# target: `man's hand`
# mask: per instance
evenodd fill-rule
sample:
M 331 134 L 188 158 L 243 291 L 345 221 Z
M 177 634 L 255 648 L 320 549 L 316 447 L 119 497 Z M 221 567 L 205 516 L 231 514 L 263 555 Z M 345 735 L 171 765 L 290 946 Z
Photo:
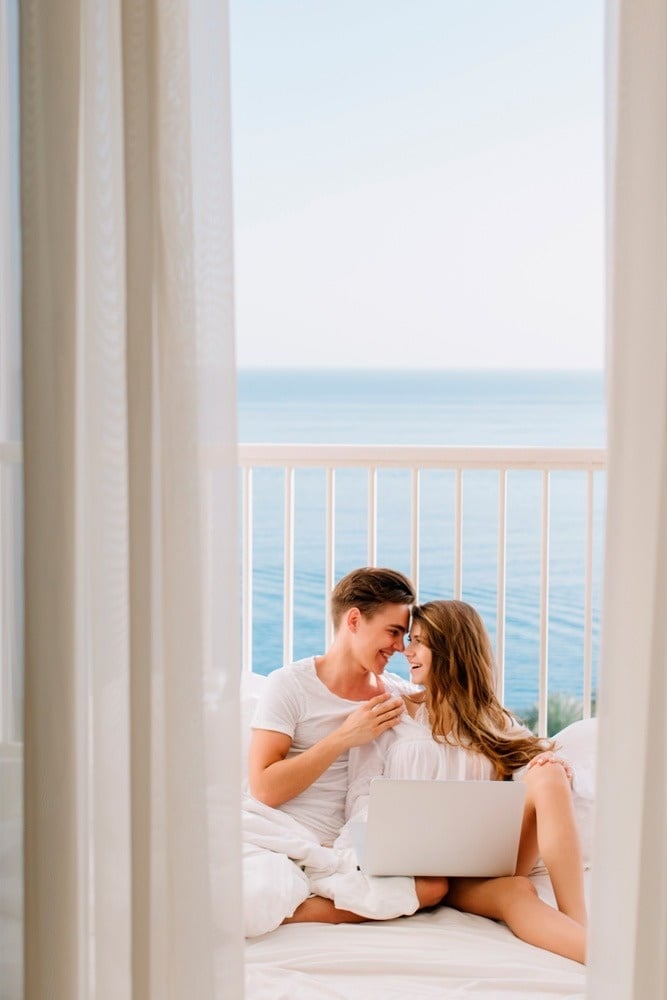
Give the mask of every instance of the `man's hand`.
M 341 725 L 302 753 L 286 759 L 292 742 L 289 736 L 275 731 L 254 729 L 252 734 L 249 751 L 248 779 L 251 795 L 268 805 L 277 807 L 305 790 L 343 753 L 352 747 L 366 744 L 397 724 L 404 709 L 403 700 L 384 692 L 363 703 L 347 717 Z
M 370 699 L 349 715 L 339 729 L 340 734 L 348 748 L 364 745 L 372 741 L 388 729 L 392 728 L 398 723 L 405 708 L 403 700 L 387 693 L 383 693 Z

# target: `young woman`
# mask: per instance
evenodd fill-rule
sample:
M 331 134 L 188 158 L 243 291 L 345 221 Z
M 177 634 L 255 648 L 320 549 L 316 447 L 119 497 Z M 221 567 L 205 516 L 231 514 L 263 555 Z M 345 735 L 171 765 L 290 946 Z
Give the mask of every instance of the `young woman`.
M 584 893 L 582 856 L 572 803 L 570 765 L 554 753 L 554 743 L 534 737 L 499 701 L 495 693 L 494 661 L 490 639 L 480 615 L 467 603 L 452 600 L 431 602 L 414 607 L 407 651 L 412 681 L 423 690 L 404 699 L 411 718 L 430 732 L 431 740 L 401 740 L 398 726 L 391 747 L 390 777 L 403 776 L 445 778 L 523 780 L 528 788 L 515 877 L 491 879 L 451 879 L 446 903 L 461 910 L 505 921 L 517 936 L 533 944 L 584 963 L 585 959 L 587 914 Z M 558 909 L 541 901 L 527 876 L 540 856 L 550 877 Z

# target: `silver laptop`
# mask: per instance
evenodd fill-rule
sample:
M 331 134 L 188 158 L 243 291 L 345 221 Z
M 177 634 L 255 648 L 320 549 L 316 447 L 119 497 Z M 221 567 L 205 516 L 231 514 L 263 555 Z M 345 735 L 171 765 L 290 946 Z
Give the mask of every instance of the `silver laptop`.
M 502 781 L 484 781 L 398 780 L 377 778 L 371 781 L 367 822 L 356 824 L 352 830 L 359 868 L 369 875 L 503 876 L 515 873 L 526 788 L 524 782 Z

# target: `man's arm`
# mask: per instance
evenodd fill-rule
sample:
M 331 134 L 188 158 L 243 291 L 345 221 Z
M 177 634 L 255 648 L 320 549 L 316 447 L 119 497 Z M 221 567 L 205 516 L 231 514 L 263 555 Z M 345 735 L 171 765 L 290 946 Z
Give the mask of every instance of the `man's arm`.
M 257 799 L 267 805 L 276 807 L 293 798 L 312 785 L 341 754 L 352 747 L 366 744 L 397 723 L 403 710 L 403 701 L 383 693 L 363 703 L 345 719 L 342 725 L 306 750 L 286 760 L 292 742 L 289 735 L 266 729 L 253 729 L 249 751 L 248 777 L 250 793 Z

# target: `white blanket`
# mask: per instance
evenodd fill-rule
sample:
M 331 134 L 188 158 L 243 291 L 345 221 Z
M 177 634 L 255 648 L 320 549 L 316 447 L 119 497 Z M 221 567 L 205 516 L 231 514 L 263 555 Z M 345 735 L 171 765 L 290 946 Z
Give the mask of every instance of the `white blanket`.
M 255 937 L 278 927 L 311 894 L 331 899 L 339 909 L 346 909 L 370 919 L 387 919 L 414 913 L 418 906 L 413 878 L 380 878 L 366 876 L 357 869 L 355 852 L 348 840 L 331 847 L 322 846 L 310 830 L 281 810 L 272 808 L 247 795 L 243 799 L 243 858 L 244 920 L 246 937 Z

